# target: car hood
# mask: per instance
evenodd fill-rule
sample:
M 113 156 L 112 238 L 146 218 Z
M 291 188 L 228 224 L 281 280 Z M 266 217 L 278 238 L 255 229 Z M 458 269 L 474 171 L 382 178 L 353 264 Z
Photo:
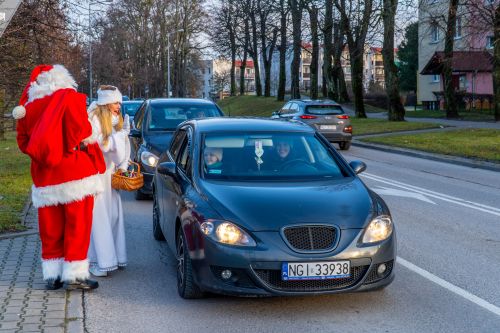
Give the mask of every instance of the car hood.
M 145 137 L 145 144 L 148 150 L 158 156 L 163 152 L 167 150 L 170 144 L 174 132 L 163 132 L 153 133 L 149 132 Z
M 347 178 L 342 180 L 303 184 L 305 183 L 267 183 L 263 184 L 218 182 L 212 181 L 203 181 L 201 185 L 211 207 L 217 211 L 223 219 L 233 222 L 251 231 L 277 231 L 287 225 L 305 223 L 322 223 L 336 225 L 342 229 L 362 228 L 366 225 L 376 208 L 371 194 L 362 182 L 356 178 Z

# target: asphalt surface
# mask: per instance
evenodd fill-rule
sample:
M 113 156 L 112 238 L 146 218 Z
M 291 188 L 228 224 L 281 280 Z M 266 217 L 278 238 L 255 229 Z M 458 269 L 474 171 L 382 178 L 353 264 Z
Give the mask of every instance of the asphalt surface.
M 135 201 L 129 193 L 123 196 L 127 227 L 129 267 L 99 280 L 101 287 L 94 292 L 85 294 L 85 327 L 88 332 L 356 332 L 500 332 L 500 264 L 500 173 L 354 147 L 343 155 L 348 159 L 361 159 L 369 165 L 362 178 L 369 186 L 382 195 L 390 207 L 396 224 L 398 239 L 398 258 L 395 281 L 385 290 L 375 292 L 314 297 L 274 298 L 243 298 L 215 296 L 200 300 L 183 300 L 177 294 L 176 285 L 175 260 L 165 244 L 152 240 L 151 201 Z

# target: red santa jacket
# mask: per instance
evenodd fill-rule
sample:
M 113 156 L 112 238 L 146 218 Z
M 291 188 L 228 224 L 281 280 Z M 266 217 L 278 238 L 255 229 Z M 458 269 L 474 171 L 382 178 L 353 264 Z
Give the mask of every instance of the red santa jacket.
M 98 174 L 105 172 L 105 165 L 101 150 L 96 143 L 90 144 L 83 149 L 79 146 L 83 140 L 92 135 L 92 128 L 87 116 L 85 95 L 78 93 L 72 88 L 64 88 L 51 91 L 46 95 L 33 99 L 25 105 L 26 113 L 25 117 L 18 120 L 17 129 L 17 139 L 20 150 L 31 157 L 31 173 L 33 181 L 32 196 L 34 206 L 39 207 L 63 204 L 80 200 L 87 196 L 102 192 L 103 186 Z

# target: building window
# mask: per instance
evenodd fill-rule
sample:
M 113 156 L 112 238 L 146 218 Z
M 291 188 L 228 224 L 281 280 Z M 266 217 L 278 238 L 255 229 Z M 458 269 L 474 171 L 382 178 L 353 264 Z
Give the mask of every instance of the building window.
M 486 47 L 489 49 L 493 49 L 494 47 L 494 36 L 487 36 Z
M 435 82 L 440 82 L 440 75 L 438 74 L 434 74 L 432 78 L 432 82 L 437 83 Z
M 433 42 L 434 43 L 439 41 L 439 28 L 437 24 L 433 24 L 431 27 L 431 42 Z
M 454 38 L 456 39 L 460 39 L 462 36 L 462 19 L 461 17 L 457 17 L 456 20 L 456 24 Z

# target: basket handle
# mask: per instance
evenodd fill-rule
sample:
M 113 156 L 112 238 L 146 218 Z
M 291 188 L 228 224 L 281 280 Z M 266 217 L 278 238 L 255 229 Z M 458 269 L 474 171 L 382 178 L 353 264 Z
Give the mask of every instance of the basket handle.
M 139 164 L 133 161 L 129 160 L 129 164 L 132 164 L 137 166 L 137 173 L 139 174 L 141 173 L 141 169 Z

